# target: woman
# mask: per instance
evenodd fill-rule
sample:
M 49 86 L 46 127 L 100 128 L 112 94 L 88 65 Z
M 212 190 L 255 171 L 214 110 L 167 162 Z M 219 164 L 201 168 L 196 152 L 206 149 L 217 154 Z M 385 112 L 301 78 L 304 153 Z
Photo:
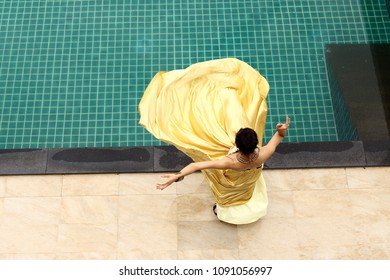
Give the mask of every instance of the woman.
M 287 116 L 285 124 L 277 125 L 277 131 L 267 145 L 261 147 L 267 111 L 266 97 L 269 90 L 268 82 L 260 73 L 247 64 L 237 59 L 227 58 L 194 64 L 186 69 L 157 73 L 148 86 L 139 105 L 140 123 L 157 138 L 175 146 L 193 159 L 193 163 L 182 169 L 179 174 L 165 175 L 166 181 L 157 185 L 157 189 L 163 189 L 187 175 L 199 170 L 203 173 L 211 189 L 216 202 L 214 210 L 220 220 L 228 223 L 237 224 L 252 223 L 265 215 L 268 202 L 265 184 L 261 172 L 264 161 L 270 157 L 285 135 L 290 121 Z

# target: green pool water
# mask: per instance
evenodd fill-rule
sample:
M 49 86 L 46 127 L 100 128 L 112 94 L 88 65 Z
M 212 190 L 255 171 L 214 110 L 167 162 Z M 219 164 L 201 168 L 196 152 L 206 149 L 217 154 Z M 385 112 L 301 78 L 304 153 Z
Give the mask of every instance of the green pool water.
M 145 88 L 155 73 L 161 70 L 181 69 L 200 61 L 228 57 L 241 59 L 260 71 L 269 81 L 271 88 L 268 98 L 269 110 L 265 141 L 272 136 L 274 125 L 284 119 L 287 113 L 293 120 L 286 142 L 338 141 L 325 61 L 325 43 L 390 43 L 390 20 L 385 0 L 370 1 L 336 0 L 276 1 L 272 0 L 216 1 L 210 0 L 184 1 L 166 0 L 152 1 L 108 0 L 97 1 L 71 0 L 42 1 L 0 0 L 0 149 L 32 148 L 143 146 L 163 144 L 139 126 L 137 106 Z

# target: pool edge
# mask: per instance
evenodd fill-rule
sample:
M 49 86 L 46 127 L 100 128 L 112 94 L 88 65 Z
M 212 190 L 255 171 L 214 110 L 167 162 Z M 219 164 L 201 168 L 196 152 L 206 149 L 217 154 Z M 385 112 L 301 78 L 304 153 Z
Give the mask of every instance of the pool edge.
M 47 149 L 28 149 L 0 150 L 0 175 L 28 175 L 81 174 L 108 173 L 136 173 L 169 172 L 179 171 L 192 160 L 173 146 L 150 146 L 146 147 L 81 148 Z M 390 166 L 390 141 L 381 142 L 346 141 L 342 142 L 316 142 L 294 143 L 281 143 L 274 154 L 265 164 L 265 169 L 323 168 L 384 166 Z

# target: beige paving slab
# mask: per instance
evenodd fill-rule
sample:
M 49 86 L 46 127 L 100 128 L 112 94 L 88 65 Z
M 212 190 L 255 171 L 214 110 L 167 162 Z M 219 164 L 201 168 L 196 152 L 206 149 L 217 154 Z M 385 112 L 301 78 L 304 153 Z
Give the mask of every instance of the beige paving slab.
M 296 210 L 294 205 L 293 192 L 291 191 L 276 191 L 272 192 L 269 192 L 268 195 L 269 204 L 268 205 L 267 215 L 262 219 L 285 218 L 294 218 L 296 215 Z
M 139 223 L 140 222 L 131 222 L 125 223 L 121 221 L 118 228 L 118 252 L 124 253 L 125 252 L 141 252 L 145 255 L 151 255 L 154 251 L 163 252 L 177 250 L 178 237 L 177 236 L 177 223 L 170 221 L 159 221 Z
M 4 217 L 3 215 L 4 211 L 3 207 L 4 203 L 4 198 L 1 198 L 0 196 L 0 225 Z
M 350 189 L 359 188 L 390 188 L 390 167 L 371 167 L 369 168 L 346 168 L 346 172 L 348 180 L 348 186 Z
M 126 224 L 141 224 L 151 222 L 167 221 L 171 221 L 176 222 L 177 218 L 177 201 L 176 195 L 132 195 L 130 196 L 123 196 L 119 197 L 119 204 L 118 215 L 119 223 Z
M 343 189 L 347 188 L 347 178 L 344 168 L 335 168 L 333 169 L 302 169 L 268 170 L 263 171 L 264 178 L 269 192 L 284 190 L 308 190 L 331 189 Z
M 263 248 L 251 249 L 239 249 L 239 255 L 241 260 L 300 260 L 299 252 L 299 248 L 291 246 L 292 247 L 281 247 L 263 246 Z
M 62 253 L 79 253 L 102 252 L 116 252 L 118 236 L 117 231 L 117 224 L 99 225 L 73 224 L 60 224 L 58 235 L 58 248 L 57 252 Z
M 370 246 L 363 244 L 356 245 L 346 245 L 334 246 L 306 247 L 302 247 L 300 250 L 301 253 L 300 256 L 302 260 L 368 260 L 372 259 L 372 252 Z
M 195 194 L 185 194 L 177 196 L 177 213 L 178 221 L 214 221 L 217 219 L 212 209 L 215 202 L 213 196 L 209 193 L 197 193 Z
M 41 196 L 61 196 L 62 182 L 62 175 L 44 175 L 46 176 L 38 175 L 26 175 L 24 176 L 6 176 L 6 185 L 5 196 L 10 197 L 18 197 Z
M 56 258 L 56 253 L 7 253 L 5 254 L 0 254 L 0 260 L 46 260 L 55 260 Z
M 180 194 L 188 194 L 195 193 L 200 194 L 198 193 L 210 194 L 211 192 L 210 188 L 207 183 L 202 173 L 201 172 L 197 172 L 185 177 L 184 180 L 181 181 L 176 184 L 177 186 L 177 193 Z
M 136 195 L 138 194 L 143 195 L 172 194 L 176 194 L 176 188 L 177 184 L 174 184 L 163 190 L 163 191 L 156 189 L 156 184 L 164 179 L 160 179 L 162 174 L 158 173 L 148 173 L 144 174 L 119 174 L 119 195 Z
M 77 253 L 79 252 L 73 253 L 57 253 L 55 256 L 55 260 L 116 260 L 117 258 L 117 254 L 114 250 L 114 252 L 83 252 Z
M 230 250 L 238 248 L 238 243 L 237 226 L 228 224 L 218 221 L 206 222 L 178 222 L 178 250 L 183 251 L 198 249 L 203 250 L 212 250 L 219 249 Z
M 378 260 L 390 260 L 390 243 L 386 243 L 384 244 L 370 244 L 370 248 L 371 250 L 370 254 L 367 259 Z
M 372 245 L 373 244 L 390 244 L 390 218 L 381 218 L 383 219 L 374 218 L 371 216 L 355 216 L 351 218 L 353 225 L 357 232 L 357 239 L 359 243 Z
M 355 216 L 371 216 L 371 219 L 390 219 L 390 188 L 370 188 L 368 189 L 351 189 L 349 192 L 353 214 Z
M 296 217 L 300 218 L 301 217 L 352 217 L 352 209 L 348 189 L 336 189 L 334 190 L 328 190 L 306 191 L 295 191 L 293 194 L 294 206 L 296 210 Z
M 131 250 L 121 251 L 117 253 L 118 257 L 116 257 L 120 260 L 174 260 L 178 259 L 177 252 L 176 250 L 161 250 L 139 249 L 134 249 L 136 250 Z
M 255 249 L 264 250 L 265 247 L 269 249 L 272 248 L 298 248 L 298 241 L 296 227 L 294 218 L 271 218 L 269 219 L 262 219 L 255 223 L 246 225 L 242 225 L 238 227 L 239 245 L 239 250 Z
M 195 249 L 193 250 L 179 250 L 178 253 L 178 259 L 183 260 L 238 260 L 239 258 L 239 254 L 238 249 Z
M 14 223 L 2 223 L 0 226 L 0 253 L 5 254 L 21 254 L 34 253 L 38 254 L 57 253 L 58 225 L 37 225 Z
M 99 225 L 112 224 L 117 222 L 118 212 L 118 197 L 114 196 L 71 196 L 67 197 L 62 197 L 61 202 L 61 223 L 68 224 L 86 224 Z
M 358 245 L 358 233 L 350 217 L 322 217 L 316 218 L 297 218 L 296 223 L 298 242 L 299 247 L 321 247 L 328 246 L 332 247 L 352 245 Z
M 60 209 L 60 205 L 61 199 L 58 197 L 8 197 L 4 198 L 3 205 L 3 214 L 0 223 L 4 225 L 9 226 L 18 224 L 22 226 L 35 225 L 59 225 Z
M 6 190 L 6 177 L 4 176 L 0 176 L 0 198 L 5 196 Z
M 118 195 L 119 191 L 119 174 L 96 174 L 94 175 L 63 175 L 63 181 L 62 196 L 80 196 L 85 195 L 89 196 L 98 195 Z

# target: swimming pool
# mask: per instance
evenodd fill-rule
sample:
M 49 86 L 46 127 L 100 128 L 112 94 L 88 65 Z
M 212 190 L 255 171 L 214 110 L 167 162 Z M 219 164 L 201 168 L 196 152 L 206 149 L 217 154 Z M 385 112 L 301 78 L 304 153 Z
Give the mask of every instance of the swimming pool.
M 178 1 L 169 0 L 149 1 L 107 0 L 97 1 L 83 0 L 73 1 L 69 0 L 43 1 L 18 0 L 8 1 L 1 0 L 0 5 L 1 20 L 0 35 L 0 127 L 0 149 L 32 148 L 148 146 L 163 144 L 139 126 L 137 106 L 145 88 L 155 73 L 161 70 L 179 69 L 200 61 L 228 57 L 237 57 L 260 71 L 269 81 L 271 88 L 268 98 L 269 111 L 265 136 L 265 141 L 272 136 L 274 124 L 283 120 L 286 114 L 291 116 L 293 122 L 287 142 L 338 141 L 324 55 L 326 43 L 390 43 L 390 20 L 385 1 L 324 0 L 280 1 L 266 0 L 224 1 L 220 0 Z

